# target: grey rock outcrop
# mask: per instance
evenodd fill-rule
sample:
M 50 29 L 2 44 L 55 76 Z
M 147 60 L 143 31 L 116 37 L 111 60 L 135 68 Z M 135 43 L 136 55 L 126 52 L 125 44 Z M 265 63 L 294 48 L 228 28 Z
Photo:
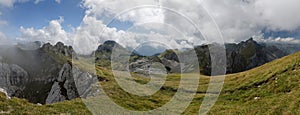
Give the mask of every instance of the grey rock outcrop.
M 227 50 L 227 73 L 234 73 L 243 71 L 251 69 L 264 64 L 271 61 L 282 57 L 289 54 L 281 50 L 274 46 L 268 46 L 262 45 L 258 43 L 251 38 L 251 39 L 248 40 L 240 43 L 238 44 L 227 44 L 226 46 Z
M 24 69 L 17 65 L 13 64 L 0 63 L 0 87 L 7 91 L 8 96 L 13 96 L 18 94 L 18 93 L 23 91 L 25 87 L 24 85 L 27 83 L 28 79 L 28 74 Z
M 75 56 L 75 52 L 72 47 L 73 46 L 65 46 L 62 42 L 58 42 L 57 44 L 53 46 L 49 43 L 43 45 L 42 48 L 43 50 L 48 51 L 54 52 L 56 55 L 61 55 L 61 54 L 67 57 L 70 57 Z
M 166 74 L 167 72 L 166 68 L 165 67 L 162 63 L 160 59 L 158 57 L 154 56 L 150 57 L 144 57 L 137 59 L 129 64 L 129 71 L 132 72 L 140 74 L 148 75 L 153 74 Z
M 80 69 L 76 67 L 72 67 L 72 65 L 67 63 L 68 64 L 64 64 L 64 65 L 59 73 L 59 75 L 52 87 L 46 100 L 46 104 L 49 104 L 66 100 L 68 100 L 81 97 L 82 98 L 86 98 L 86 97 L 95 95 L 97 91 L 96 92 L 97 82 L 97 78 L 94 76 L 86 72 L 81 71 Z

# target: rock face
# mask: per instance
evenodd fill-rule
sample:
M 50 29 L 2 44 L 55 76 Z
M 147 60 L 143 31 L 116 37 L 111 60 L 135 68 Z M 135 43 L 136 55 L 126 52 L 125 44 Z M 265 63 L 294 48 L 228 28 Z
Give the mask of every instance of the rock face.
M 266 46 L 259 44 L 255 41 L 253 39 L 249 39 L 248 41 L 242 42 L 238 44 L 227 44 L 226 49 L 227 47 L 227 73 L 234 73 L 243 71 L 251 69 L 264 64 L 271 61 L 282 57 L 288 55 L 287 53 L 281 50 L 274 46 Z
M 134 60 L 134 61 L 130 63 L 129 67 L 129 71 L 132 72 L 146 75 L 155 74 L 166 74 L 167 72 L 166 67 L 165 69 L 165 65 L 163 65 L 161 60 L 157 57 L 156 56 L 153 56 L 149 57 L 139 57 L 139 58 Z
M 124 64 L 124 63 L 129 60 L 125 60 L 126 58 L 127 57 L 131 55 L 131 52 L 127 49 L 123 47 L 119 44 L 114 41 L 107 41 L 98 47 L 98 48 L 95 52 L 96 61 L 97 65 L 102 67 L 111 68 L 112 53 L 113 54 L 114 52 L 114 58 L 112 59 L 115 59 L 119 61 L 119 63 L 115 62 L 118 63 L 114 66 L 121 66 L 117 68 L 119 69 L 117 70 L 128 70 L 124 68 L 127 68 L 128 64 Z
M 98 91 L 95 91 L 96 84 L 97 82 L 97 78 L 88 73 L 84 72 L 82 72 L 79 68 L 75 67 L 72 67 L 71 64 L 67 64 L 69 63 L 65 64 L 64 65 L 59 73 L 59 75 L 57 79 L 56 79 L 46 100 L 46 104 L 49 104 L 66 100 L 74 99 L 75 98 L 83 97 L 83 98 L 94 95 Z
M 259 44 L 251 38 L 251 39 L 245 41 L 238 44 L 227 44 L 225 45 L 226 49 L 227 67 L 227 73 L 235 73 L 240 72 L 251 69 L 264 64 L 271 61 L 282 57 L 288 55 L 287 53 L 281 50 L 274 46 L 267 46 Z M 201 73 L 206 75 L 210 75 L 211 73 L 211 59 L 209 49 L 209 45 L 201 45 L 203 46 L 198 46 L 194 48 L 197 54 L 198 59 L 199 63 L 199 68 Z M 169 67 L 171 72 L 177 73 L 180 72 L 178 69 L 180 65 L 179 65 L 175 63 L 179 63 L 178 59 L 178 55 L 182 59 L 187 59 L 187 61 L 190 54 L 189 51 L 180 52 L 177 56 L 174 52 L 166 51 L 160 55 L 165 65 Z M 193 64 L 188 64 L 183 60 L 182 64 L 183 68 L 190 69 L 193 67 Z M 174 64 L 175 66 L 171 65 Z
M 0 46 L 0 87 L 7 91 L 8 95 L 26 99 L 30 102 L 35 103 L 51 103 L 82 97 L 90 96 L 95 92 L 91 86 L 98 81 L 95 77 L 83 71 L 76 67 L 72 67 L 70 60 L 76 55 L 72 47 L 70 46 L 66 46 L 60 42 L 53 46 L 54 45 L 49 44 L 45 44 L 41 47 L 37 47 L 37 49 L 27 48 L 27 44 L 26 46 L 19 44 L 15 46 Z M 12 64 L 5 64 L 10 63 Z
M 9 97 L 17 95 L 23 91 L 25 87 L 25 85 L 28 81 L 28 73 L 22 68 L 17 65 L 13 64 L 0 63 L 0 88 L 5 89 Z
M 48 51 L 54 52 L 56 55 L 61 55 L 61 54 L 67 57 L 70 57 L 75 56 L 75 52 L 72 47 L 73 46 L 65 46 L 62 42 L 58 42 L 57 44 L 53 46 L 49 43 L 43 45 L 42 48 L 43 50 Z
M 105 42 L 101 45 L 100 45 L 96 51 L 96 57 L 97 59 L 95 60 L 102 60 L 100 59 L 107 60 L 111 60 L 111 55 L 114 50 L 117 54 L 129 54 L 129 51 L 125 48 L 121 46 L 121 45 L 114 41 L 107 41 Z

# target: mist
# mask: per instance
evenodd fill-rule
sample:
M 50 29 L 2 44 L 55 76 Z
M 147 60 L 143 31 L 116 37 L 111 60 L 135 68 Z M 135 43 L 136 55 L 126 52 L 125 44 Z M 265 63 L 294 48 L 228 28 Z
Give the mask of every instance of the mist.
M 59 72 L 62 65 L 58 63 L 43 49 L 42 44 L 41 42 L 22 42 L 22 43 L 7 41 L 5 43 L 1 40 L 0 49 L 0 63 L 5 64 L 13 64 L 18 66 L 25 70 L 28 74 L 28 79 L 27 83 L 21 85 L 25 85 L 25 89 L 20 93 L 15 92 L 14 96 L 28 99 L 30 102 L 35 103 L 45 103 L 45 99 L 47 98 L 47 92 L 49 92 L 53 83 Z M 26 77 L 24 76 L 18 76 L 21 77 Z M 39 95 L 38 97 L 35 95 Z

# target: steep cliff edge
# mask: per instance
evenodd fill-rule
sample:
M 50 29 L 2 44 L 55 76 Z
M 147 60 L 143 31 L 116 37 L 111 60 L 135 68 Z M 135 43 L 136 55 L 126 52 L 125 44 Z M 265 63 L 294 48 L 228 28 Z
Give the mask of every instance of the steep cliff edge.
M 96 89 L 97 85 L 97 77 L 94 76 L 86 72 L 81 71 L 78 67 L 72 67 L 72 65 L 68 63 L 66 63 L 62 68 L 57 79 L 56 79 L 46 100 L 46 104 L 50 104 L 52 103 L 59 102 L 72 99 L 81 97 L 84 98 L 95 95 L 97 91 Z
M 1 88 L 6 91 L 7 95 L 11 97 L 12 96 L 17 96 L 24 91 L 25 87 L 25 85 L 28 81 L 28 73 L 22 68 L 17 65 L 13 64 L 0 63 L 0 88 Z

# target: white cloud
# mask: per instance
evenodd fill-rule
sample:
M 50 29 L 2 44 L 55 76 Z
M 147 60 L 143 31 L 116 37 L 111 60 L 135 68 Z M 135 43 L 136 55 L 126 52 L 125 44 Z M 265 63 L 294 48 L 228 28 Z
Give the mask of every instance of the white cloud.
M 35 0 L 34 4 L 37 4 L 45 0 Z
M 237 0 L 208 0 L 203 2 L 203 4 L 210 12 L 215 19 L 223 34 L 226 40 L 239 41 L 246 39 L 251 36 L 261 34 L 261 30 L 265 28 L 272 31 L 284 30 L 285 31 L 291 31 L 295 30 L 300 27 L 300 16 L 295 14 L 299 14 L 300 8 L 299 6 L 300 2 L 299 0 L 288 0 L 284 1 L 280 0 L 243 0 L 245 1 Z
M 16 0 L 1 0 L 0 3 L 0 5 L 8 7 L 14 6 L 13 5 L 15 1 Z
M 149 7 L 149 5 L 158 5 L 157 0 L 148 0 L 144 1 L 136 0 L 132 1 L 126 0 L 117 1 L 117 0 L 106 1 L 102 0 L 83 0 L 83 7 L 87 7 L 86 15 L 90 17 L 97 17 L 94 19 L 101 20 L 102 24 L 107 24 L 110 20 L 116 16 L 119 16 L 115 19 L 122 21 L 128 21 L 132 22 L 135 27 L 140 25 L 144 26 L 144 28 L 149 30 L 154 29 L 162 31 L 169 29 L 166 35 L 161 34 L 161 32 L 158 33 L 156 32 L 146 34 L 142 33 L 137 33 L 133 31 L 129 32 L 120 31 L 116 32 L 118 30 L 111 31 L 113 33 L 108 34 L 108 38 L 98 38 L 100 42 L 110 39 L 114 40 L 125 46 L 130 46 L 134 47 L 143 42 L 148 41 L 153 41 L 162 42 L 170 45 L 177 48 L 183 45 L 187 46 L 191 45 L 186 45 L 186 41 L 190 43 L 196 43 L 194 44 L 201 43 L 195 37 L 193 32 L 195 32 L 195 28 L 191 26 L 191 29 L 182 28 L 178 29 L 180 31 L 174 31 L 174 29 L 177 29 L 175 25 L 180 25 L 186 27 L 191 25 L 184 25 L 187 21 L 178 20 L 178 22 L 168 24 L 164 21 L 166 21 L 166 10 L 161 10 L 163 9 L 153 7 Z M 174 27 L 170 29 L 164 26 L 151 26 L 154 24 L 159 24 Z M 188 34 L 191 36 L 177 36 L 181 34 Z M 168 19 L 172 20 L 169 15 Z M 98 30 L 94 28 L 93 31 Z M 123 37 L 125 33 L 126 37 Z M 93 25 L 98 25 L 96 24 L 90 24 Z M 108 28 L 110 30 L 113 28 Z M 149 24 L 146 26 L 144 25 Z M 186 40 L 185 42 L 182 41 Z
M 126 32 L 122 30 L 118 30 L 115 28 L 110 28 L 105 25 L 101 20 L 98 20 L 94 17 L 89 16 L 85 16 L 83 20 L 83 21 L 82 25 L 77 28 L 73 34 L 74 41 L 73 44 L 76 51 L 82 54 L 88 54 L 96 49 L 100 43 L 102 43 L 108 40 L 113 40 L 119 43 L 123 46 L 134 48 L 138 46 L 141 43 L 149 41 L 159 41 L 165 43 L 172 43 L 174 48 L 175 47 L 179 47 L 178 46 L 175 40 L 170 40 L 171 38 L 170 36 L 162 35 L 158 33 L 145 34 L 141 33 Z
M 254 4 L 255 7 L 262 18 L 269 27 L 269 29 L 277 30 L 288 30 L 288 31 L 297 29 L 300 25 L 300 6 L 299 8 L 300 1 L 298 0 L 283 0 L 285 1 L 279 0 L 256 0 Z
M 60 4 L 61 2 L 61 0 L 55 0 L 56 3 Z
M 49 42 L 53 44 L 55 44 L 60 41 L 61 41 L 67 44 L 71 45 L 71 43 L 72 43 L 68 33 L 62 28 L 61 24 L 64 20 L 61 16 L 60 19 L 56 20 L 54 20 L 50 21 L 48 26 L 41 28 L 42 29 L 28 28 L 20 27 L 20 31 L 22 35 L 17 39 L 21 40 L 38 41 L 42 41 Z
M 15 4 L 13 3 L 19 2 L 21 2 L 19 3 L 30 1 L 28 0 L 0 0 L 0 6 L 9 7 L 11 7 Z
M 11 40 L 10 42 L 6 35 L 2 32 L 0 30 L 0 45 L 7 45 L 12 43 Z
M 157 0 L 142 0 L 144 1 L 138 0 L 83 0 L 83 6 L 88 9 L 86 12 L 87 15 L 92 15 L 97 17 L 98 18 L 106 17 L 111 18 L 115 17 L 117 15 L 122 12 L 126 10 L 128 10 L 130 11 L 119 17 L 117 17 L 121 20 L 124 20 L 137 22 L 140 23 L 142 22 L 141 18 L 145 20 L 153 20 L 151 19 L 162 20 L 157 18 L 162 17 L 162 13 L 158 10 L 149 9 L 136 10 L 139 8 L 135 8 L 135 7 L 143 5 L 158 5 Z
M 39 29 L 21 27 L 22 36 L 19 38 L 49 41 L 52 43 L 59 41 L 73 44 L 77 52 L 85 54 L 95 49 L 101 43 L 107 40 L 114 40 L 125 46 L 136 47 L 141 43 L 148 41 L 155 41 L 165 43 L 175 48 L 186 47 L 191 47 L 191 45 L 197 45 L 208 41 L 203 41 L 202 36 L 186 18 L 191 19 L 206 37 L 215 38 L 214 40 L 218 40 L 216 36 L 218 32 L 214 25 L 215 21 L 222 33 L 226 42 L 238 42 L 249 38 L 255 35 L 261 35 L 262 28 L 275 31 L 279 30 L 292 31 L 300 27 L 300 17 L 299 13 L 300 9 L 297 5 L 300 4 L 298 0 L 288 0 L 284 1 L 276 0 L 206 0 L 202 2 L 203 7 L 196 1 L 191 1 L 187 2 L 181 0 L 163 1 L 159 3 L 155 0 L 83 0 L 82 7 L 86 8 L 85 15 L 80 26 L 76 27 L 72 32 L 66 33 L 61 26 L 62 19 L 50 21 L 49 26 Z M 107 26 L 110 20 L 117 15 L 116 19 L 120 21 L 131 21 L 135 27 L 143 26 L 135 31 L 127 31 L 119 30 Z M 136 6 L 147 5 L 159 5 L 176 10 L 179 14 L 172 12 L 151 7 L 135 8 Z M 265 41 L 291 42 L 298 41 L 294 38 L 269 38 Z M 161 24 L 166 26 L 157 26 L 154 24 Z M 184 19 L 180 14 L 187 16 Z M 119 15 L 122 11 L 124 13 Z M 209 17 L 212 16 L 214 20 Z M 208 15 L 206 11 L 210 13 Z M 126 10 L 129 12 L 124 12 Z
M 7 39 L 5 34 L 1 32 L 0 33 L 0 41 L 6 40 Z
M 274 37 L 265 38 L 262 36 L 256 36 L 252 37 L 255 38 L 253 39 L 259 42 L 270 43 L 282 43 L 295 44 L 299 44 L 300 42 L 300 40 L 298 39 L 296 39 L 292 37 L 283 38 L 279 37 L 273 38 Z
M 0 20 L 0 27 L 2 25 L 6 25 L 7 23 L 8 22 L 4 20 Z

